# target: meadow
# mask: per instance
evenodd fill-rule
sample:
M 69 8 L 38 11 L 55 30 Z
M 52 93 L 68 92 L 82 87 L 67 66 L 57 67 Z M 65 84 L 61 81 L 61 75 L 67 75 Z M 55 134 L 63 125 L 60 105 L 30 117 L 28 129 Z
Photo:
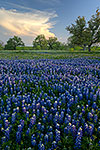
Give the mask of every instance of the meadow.
M 68 50 L 0 50 L 0 59 L 17 59 L 15 58 L 20 59 L 60 59 L 75 58 L 87 57 L 87 55 L 89 59 L 90 58 L 95 59 L 93 58 L 99 59 L 100 57 L 100 50 L 96 49 L 98 50 L 93 49 L 91 52 L 86 51 L 88 50 L 85 51 L 76 49 L 77 50 L 70 49 Z
M 14 51 L 0 51 L 0 149 L 3 150 L 42 150 L 84 150 L 100 150 L 100 54 L 98 51 L 89 53 L 76 51 L 77 52 L 55 51 L 34 51 L 36 50 L 29 51 L 18 50 Z

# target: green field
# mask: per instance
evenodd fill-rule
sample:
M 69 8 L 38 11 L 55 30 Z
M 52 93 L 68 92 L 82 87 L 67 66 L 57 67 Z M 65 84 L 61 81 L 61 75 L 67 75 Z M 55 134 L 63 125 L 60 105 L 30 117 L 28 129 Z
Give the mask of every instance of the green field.
M 84 57 L 88 56 L 92 58 L 98 58 L 96 57 L 100 58 L 100 51 L 95 51 L 87 52 L 89 51 L 84 51 L 80 50 L 82 51 L 76 50 L 78 51 L 74 50 L 76 51 L 72 50 L 73 51 L 58 50 L 54 50 L 56 51 L 52 50 L 0 50 L 0 59 L 17 59 L 15 58 L 20 59 L 47 59 L 45 58 L 50 59 L 63 59 L 77 57 Z

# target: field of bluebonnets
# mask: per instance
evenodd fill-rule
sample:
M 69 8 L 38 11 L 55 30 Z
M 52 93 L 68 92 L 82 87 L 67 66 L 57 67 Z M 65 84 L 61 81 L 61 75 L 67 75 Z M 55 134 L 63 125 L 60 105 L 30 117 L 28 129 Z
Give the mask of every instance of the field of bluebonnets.
M 60 59 L 56 60 L 50 59 L 37 59 L 7 60 L 0 60 L 0 149 L 11 150 L 22 150 L 60 150 L 75 150 L 79 149 L 84 150 L 100 150 L 100 60 L 95 59 L 77 58 L 72 59 Z

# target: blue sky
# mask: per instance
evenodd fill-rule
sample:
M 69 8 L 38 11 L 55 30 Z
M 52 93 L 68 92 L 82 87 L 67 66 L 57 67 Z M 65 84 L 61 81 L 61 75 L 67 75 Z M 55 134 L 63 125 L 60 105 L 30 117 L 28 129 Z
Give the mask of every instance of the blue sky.
M 65 42 L 66 42 L 69 35 L 69 33 L 65 30 L 66 26 L 71 24 L 75 22 L 75 19 L 79 16 L 85 16 L 87 20 L 94 14 L 97 8 L 100 8 L 100 0 L 18 0 L 0 0 L 0 41 L 1 39 L 4 43 L 5 42 L 11 37 L 14 35 L 20 36 L 26 44 L 27 45 L 32 45 L 32 42 L 36 36 L 40 34 L 44 34 L 47 38 L 51 36 L 57 36 L 60 41 Z

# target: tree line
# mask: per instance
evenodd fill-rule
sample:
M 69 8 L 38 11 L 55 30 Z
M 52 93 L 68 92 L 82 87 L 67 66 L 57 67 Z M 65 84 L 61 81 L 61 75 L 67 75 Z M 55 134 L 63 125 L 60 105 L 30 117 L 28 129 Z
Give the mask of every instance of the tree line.
M 96 14 L 92 15 L 89 21 L 86 21 L 85 17 L 84 16 L 80 17 L 80 15 L 75 21 L 75 23 L 70 25 L 66 27 L 66 29 L 70 34 L 70 38 L 69 36 L 68 41 L 67 43 L 63 43 L 59 41 L 58 41 L 57 37 L 49 37 L 47 40 L 44 35 L 39 35 L 34 39 L 33 44 L 33 49 L 40 50 L 64 50 L 68 48 L 68 47 L 72 47 L 79 46 L 83 48 L 83 50 L 88 49 L 89 53 L 91 51 L 91 47 L 94 45 L 98 45 L 96 44 L 100 43 L 100 13 L 98 8 L 96 11 Z M 9 39 L 6 44 L 5 46 L 1 40 L 0 43 L 0 49 L 12 50 L 16 50 L 16 47 L 21 46 L 25 46 L 25 45 L 21 38 L 17 36 L 13 36 L 15 37 Z
M 38 35 L 34 40 L 32 44 L 33 44 L 33 49 L 38 50 L 56 50 L 54 49 L 59 50 L 63 50 L 67 48 L 67 45 L 66 44 L 59 41 L 58 41 L 57 37 L 49 37 L 47 40 L 44 35 Z M 4 48 L 6 50 L 16 50 L 17 47 L 24 47 L 25 45 L 25 44 L 20 37 L 16 36 L 12 37 L 14 38 L 11 38 L 8 40 L 6 45 L 4 46 L 3 42 L 0 43 L 1 47 L 2 50 Z

